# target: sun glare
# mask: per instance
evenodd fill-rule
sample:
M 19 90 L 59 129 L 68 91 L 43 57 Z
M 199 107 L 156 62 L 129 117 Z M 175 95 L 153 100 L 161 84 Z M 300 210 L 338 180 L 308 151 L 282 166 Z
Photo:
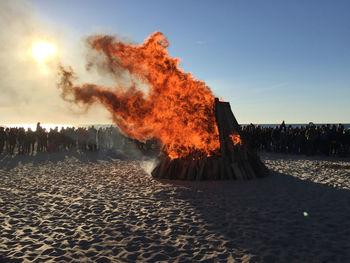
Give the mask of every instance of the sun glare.
M 56 52 L 56 47 L 52 43 L 40 41 L 38 42 L 36 42 L 32 47 L 32 54 L 35 59 L 39 62 L 42 62 L 51 58 L 55 56 Z

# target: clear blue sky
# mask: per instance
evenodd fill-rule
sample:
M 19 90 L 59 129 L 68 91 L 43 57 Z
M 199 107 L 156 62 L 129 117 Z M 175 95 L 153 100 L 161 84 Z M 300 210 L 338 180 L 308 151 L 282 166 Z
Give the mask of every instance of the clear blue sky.
M 152 1 L 56 1 L 30 0 L 38 16 L 63 29 L 67 29 L 78 36 L 84 36 L 101 31 L 128 37 L 140 44 L 153 31 L 162 31 L 170 41 L 169 54 L 182 59 L 181 67 L 186 71 L 192 72 L 196 78 L 206 81 L 215 94 L 230 102 L 238 121 L 242 123 L 278 123 L 285 119 L 287 123 L 308 122 L 350 122 L 350 1 L 331 0 L 303 1 L 292 0 L 288 1 L 250 0 L 234 1 Z

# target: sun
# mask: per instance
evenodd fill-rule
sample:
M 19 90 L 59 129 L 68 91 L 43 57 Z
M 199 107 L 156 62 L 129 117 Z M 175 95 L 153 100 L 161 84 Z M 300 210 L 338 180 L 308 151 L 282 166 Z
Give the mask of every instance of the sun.
M 32 54 L 35 59 L 39 62 L 43 62 L 54 57 L 56 53 L 56 46 L 53 44 L 48 42 L 40 41 L 39 41 L 32 45 Z

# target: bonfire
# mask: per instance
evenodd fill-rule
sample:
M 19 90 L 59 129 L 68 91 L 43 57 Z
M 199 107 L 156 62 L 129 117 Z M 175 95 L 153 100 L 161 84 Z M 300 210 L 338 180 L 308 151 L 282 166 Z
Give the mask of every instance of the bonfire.
M 215 180 L 236 179 L 240 180 L 257 178 L 266 176 L 269 172 L 258 156 L 256 152 L 250 150 L 242 142 L 240 134 L 240 127 L 233 114 L 229 103 L 220 101 L 216 97 L 215 104 L 216 122 L 219 130 L 220 152 L 213 153 L 209 156 L 204 152 L 193 151 L 193 153 L 181 158 L 171 159 L 164 151 L 160 158 L 160 162 L 152 172 L 152 175 L 157 178 L 177 179 L 188 180 Z
M 230 108 L 230 104 L 217 100 L 208 86 L 202 81 L 196 80 L 191 73 L 185 73 L 178 65 L 180 60 L 169 56 L 167 49 L 169 43 L 166 37 L 160 32 L 155 32 L 140 45 L 133 45 L 125 43 L 111 36 L 92 36 L 87 39 L 88 45 L 99 55 L 101 59 L 88 61 L 88 70 L 95 67 L 108 73 L 114 77 L 116 87 L 106 87 L 88 83 L 76 85 L 77 77 L 71 68 L 60 67 L 61 80 L 59 84 L 64 99 L 71 102 L 89 105 L 96 102 L 102 103 L 111 114 L 113 120 L 126 136 L 142 141 L 152 138 L 157 138 L 163 146 L 159 164 L 152 172 L 153 177 L 161 178 L 201 180 L 208 179 L 249 179 L 266 175 L 267 170 L 258 157 L 256 153 L 249 151 L 241 140 L 239 132 L 239 126 Z M 139 84 L 149 87 L 147 93 Z M 129 81 L 122 81 L 120 76 L 127 77 Z

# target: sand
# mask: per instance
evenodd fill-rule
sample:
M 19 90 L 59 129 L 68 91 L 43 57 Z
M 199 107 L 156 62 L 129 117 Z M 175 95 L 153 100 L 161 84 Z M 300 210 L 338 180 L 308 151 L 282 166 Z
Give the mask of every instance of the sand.
M 141 168 L 148 164 L 140 160 L 131 160 L 98 154 L 49 153 L 36 156 L 0 157 L 0 262 L 203 262 L 347 262 L 350 257 L 350 160 L 273 154 L 262 154 L 262 158 L 272 172 L 268 178 L 249 181 L 194 182 L 155 180 Z

